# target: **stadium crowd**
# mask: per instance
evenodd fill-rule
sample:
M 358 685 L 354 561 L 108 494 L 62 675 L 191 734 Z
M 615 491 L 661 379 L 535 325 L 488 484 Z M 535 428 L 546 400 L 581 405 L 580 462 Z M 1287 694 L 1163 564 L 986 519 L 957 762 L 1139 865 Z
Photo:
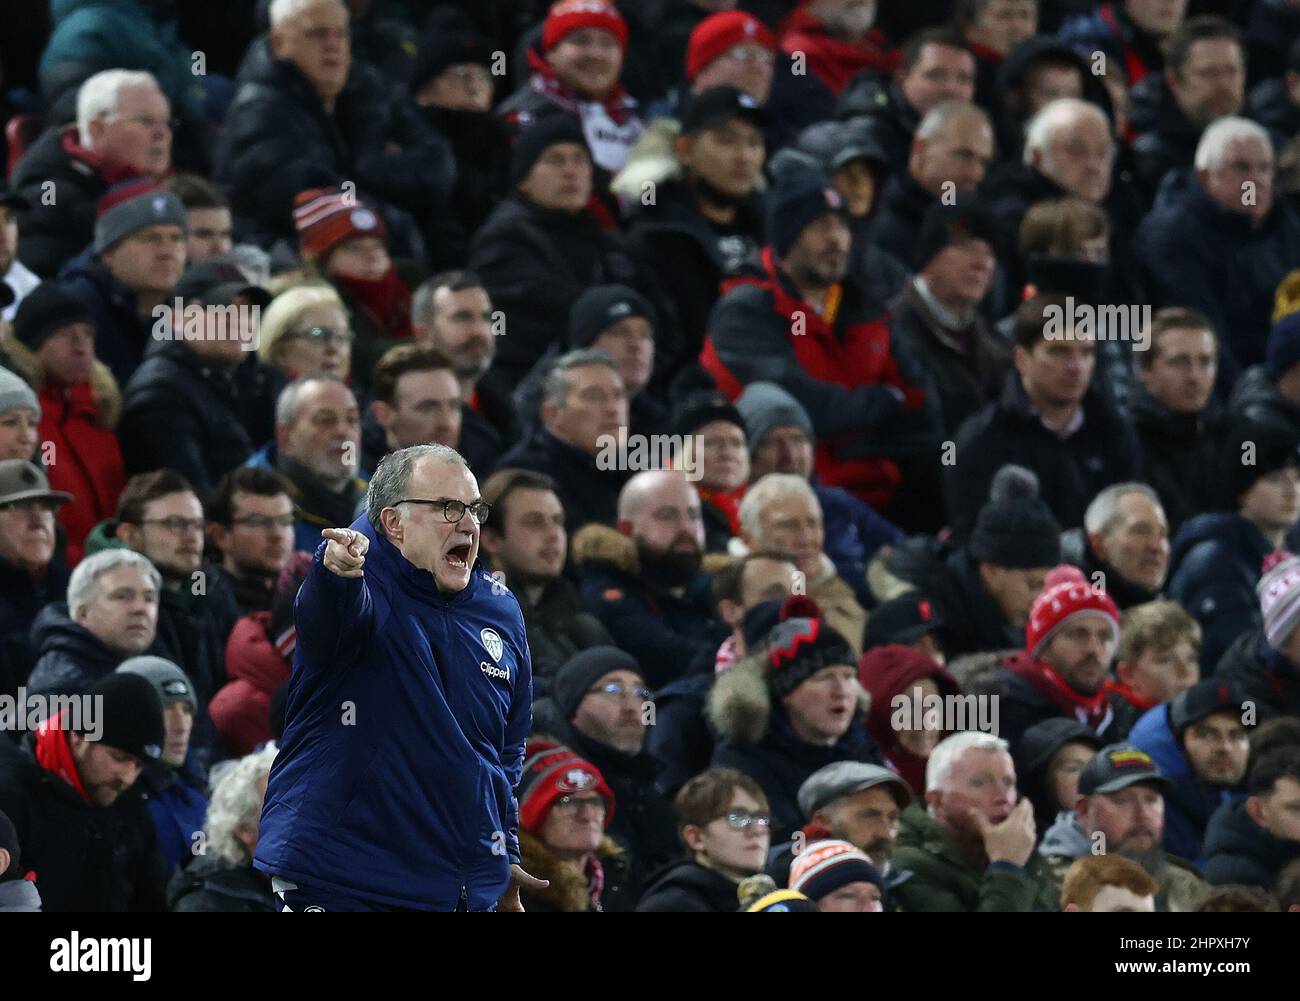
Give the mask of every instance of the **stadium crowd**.
M 551 884 L 522 895 L 528 911 L 833 911 L 1300 910 L 1300 334 L 1300 3 L 1295 0 L 256 0 L 27 0 L 0 31 L 4 164 L 0 235 L 0 911 L 273 911 L 271 877 L 252 864 L 297 645 L 294 601 L 329 528 L 353 524 L 385 454 L 430 441 L 463 454 L 491 511 L 482 524 L 480 568 L 519 600 L 531 657 L 534 719 L 517 795 L 521 866 Z

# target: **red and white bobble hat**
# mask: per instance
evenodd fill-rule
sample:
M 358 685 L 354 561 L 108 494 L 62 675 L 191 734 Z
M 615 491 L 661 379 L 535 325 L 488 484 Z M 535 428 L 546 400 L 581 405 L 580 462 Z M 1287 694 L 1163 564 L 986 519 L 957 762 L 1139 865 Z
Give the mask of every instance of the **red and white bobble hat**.
M 1032 605 L 1026 631 L 1026 650 L 1031 657 L 1037 658 L 1041 650 L 1057 629 L 1076 616 L 1087 615 L 1100 616 L 1110 621 L 1116 644 L 1119 638 L 1120 615 L 1116 604 L 1104 591 L 1099 593 L 1078 568 L 1064 564 L 1053 569 L 1047 576 L 1044 589 Z

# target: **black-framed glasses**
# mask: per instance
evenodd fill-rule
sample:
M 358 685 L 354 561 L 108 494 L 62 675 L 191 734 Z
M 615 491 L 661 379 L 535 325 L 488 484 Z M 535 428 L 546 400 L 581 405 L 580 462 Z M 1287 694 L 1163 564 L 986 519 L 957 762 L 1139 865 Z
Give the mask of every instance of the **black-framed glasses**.
M 723 819 L 732 830 L 743 831 L 754 825 L 762 829 L 770 829 L 771 823 L 771 814 L 762 812 L 755 813 L 745 810 L 731 810 L 717 819 Z
M 330 327 L 322 326 L 314 326 L 294 332 L 292 336 L 297 337 L 321 344 L 337 343 L 350 344 L 354 341 L 354 337 L 351 333 L 338 331 Z
M 467 509 L 477 524 L 483 524 L 490 515 L 491 507 L 488 503 L 481 500 L 469 504 L 455 499 L 424 499 L 412 498 L 397 501 L 394 505 L 405 503 L 422 504 L 441 507 L 445 520 L 450 523 L 458 523 L 463 517 Z
M 630 693 L 639 701 L 653 701 L 654 696 L 651 690 L 643 686 L 631 687 L 618 683 L 602 684 L 589 689 L 589 694 L 604 694 L 616 698 Z

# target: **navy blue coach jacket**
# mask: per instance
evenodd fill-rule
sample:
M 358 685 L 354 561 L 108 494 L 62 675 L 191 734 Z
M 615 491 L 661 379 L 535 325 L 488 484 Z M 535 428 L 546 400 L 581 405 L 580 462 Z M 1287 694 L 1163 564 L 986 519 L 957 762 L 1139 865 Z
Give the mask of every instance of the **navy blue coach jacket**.
M 323 566 L 323 539 L 296 601 L 297 648 L 289 687 L 284 740 L 269 777 L 254 865 L 260 870 L 296 882 L 399 907 L 449 911 L 464 897 L 470 910 L 489 910 L 508 886 L 510 863 L 519 861 L 517 787 L 531 720 L 531 665 L 523 618 L 516 597 L 481 571 L 473 571 L 467 588 L 451 596 L 440 595 L 432 574 L 413 565 L 362 516 L 351 527 L 371 540 L 361 580 L 338 577 Z

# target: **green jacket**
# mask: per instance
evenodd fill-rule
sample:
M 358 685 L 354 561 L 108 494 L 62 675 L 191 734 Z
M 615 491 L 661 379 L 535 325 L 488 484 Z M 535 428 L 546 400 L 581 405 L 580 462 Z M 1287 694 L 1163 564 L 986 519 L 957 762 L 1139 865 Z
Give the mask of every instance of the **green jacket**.
M 906 912 L 1000 912 L 1059 911 L 1059 904 L 1050 879 L 1046 876 L 1041 859 L 1035 854 L 1021 871 L 1002 864 L 980 871 L 966 860 L 949 837 L 919 804 L 912 804 L 902 814 L 898 845 L 892 857 L 892 865 L 913 871 L 912 877 L 897 888 L 895 894 L 899 910 Z

